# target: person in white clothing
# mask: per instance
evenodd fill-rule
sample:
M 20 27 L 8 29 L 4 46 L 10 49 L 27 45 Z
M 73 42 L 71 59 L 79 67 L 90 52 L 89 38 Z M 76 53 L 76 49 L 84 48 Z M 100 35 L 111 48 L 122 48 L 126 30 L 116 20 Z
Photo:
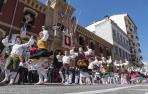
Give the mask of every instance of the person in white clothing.
M 10 85 L 13 84 L 18 70 L 20 62 L 22 62 L 22 54 L 24 49 L 22 48 L 30 46 L 34 43 L 33 37 L 31 37 L 29 41 L 27 43 L 23 44 L 20 43 L 22 42 L 20 37 L 17 37 L 16 40 L 15 44 L 12 46 L 12 50 L 9 57 L 7 58 L 5 66 L 5 79 L 0 83 L 7 83 L 5 82 L 9 81 L 8 77 L 9 78 L 10 75 L 10 82 L 9 83 Z M 6 38 L 2 40 L 2 43 L 6 45 L 13 45 L 8 42 L 8 37 L 6 37 Z
M 65 53 L 62 59 L 63 65 L 61 71 L 59 72 L 62 80 L 62 83 L 66 82 L 64 83 L 69 84 L 73 83 L 72 82 L 72 72 L 70 70 L 70 66 L 72 58 L 71 54 L 70 56 L 68 51 L 65 51 Z
M 47 43 L 49 36 L 48 30 L 45 29 L 45 26 L 42 26 L 42 30 L 39 34 L 39 36 L 37 42 L 37 48 L 38 48 L 36 52 L 30 56 L 30 60 L 31 59 L 35 60 L 32 62 L 37 63 L 36 66 L 37 71 L 39 75 L 39 80 L 36 84 L 36 85 L 40 85 L 48 82 L 47 73 L 47 68 L 46 70 L 43 66 L 46 64 L 47 64 L 48 61 L 48 57 L 52 55 L 53 54 L 52 50 L 50 53 L 48 50 Z
M 91 55 L 92 53 L 92 49 L 90 49 L 87 45 L 87 51 L 84 51 L 82 47 L 79 48 L 79 52 L 75 53 L 77 52 L 74 52 L 74 49 L 70 50 L 70 54 L 75 56 L 76 58 L 77 56 L 77 62 L 76 67 L 78 67 L 80 71 L 80 79 L 79 83 L 82 84 L 86 84 L 86 77 L 88 74 L 88 66 L 89 64 L 87 56 Z M 74 77 L 77 78 L 79 77 Z
M 99 61 L 97 56 L 95 56 L 95 60 L 90 62 L 88 68 L 90 71 L 91 69 L 92 74 L 91 78 L 92 82 L 93 85 L 95 82 L 100 83 L 101 78 L 100 80 L 100 74 L 99 69 L 101 65 L 101 62 Z

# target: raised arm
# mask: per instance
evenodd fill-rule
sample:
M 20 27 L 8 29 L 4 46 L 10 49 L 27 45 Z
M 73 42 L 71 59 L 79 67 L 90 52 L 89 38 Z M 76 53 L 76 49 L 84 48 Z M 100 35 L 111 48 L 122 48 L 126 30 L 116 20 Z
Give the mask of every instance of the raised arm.
M 32 35 L 30 39 L 27 43 L 21 44 L 21 47 L 28 47 L 33 45 L 34 44 L 34 40 Z
M 74 57 L 78 56 L 78 53 L 74 52 L 74 49 L 72 49 L 70 50 L 70 54 L 73 58 Z
M 3 45 L 7 47 L 10 46 L 15 45 L 13 43 L 9 43 L 9 39 L 7 35 L 6 38 L 5 37 L 2 41 Z
M 111 55 L 107 61 L 107 63 L 110 63 L 108 64 L 112 63 L 112 62 Z
M 85 52 L 86 57 L 87 56 L 92 54 L 92 49 L 90 49 L 87 45 L 87 50 L 89 50 Z
M 41 31 L 43 32 L 43 36 L 41 40 L 46 41 L 47 41 L 47 40 L 49 36 L 48 31 L 46 30 Z

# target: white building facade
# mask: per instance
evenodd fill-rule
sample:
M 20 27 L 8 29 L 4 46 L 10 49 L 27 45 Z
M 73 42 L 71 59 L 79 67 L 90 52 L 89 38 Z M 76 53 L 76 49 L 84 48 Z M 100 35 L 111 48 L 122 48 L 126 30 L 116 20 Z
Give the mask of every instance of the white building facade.
M 130 60 L 131 59 L 130 56 L 130 52 L 128 38 L 125 32 L 119 27 L 110 19 L 108 17 L 100 21 L 94 23 L 86 27 L 86 29 L 90 30 L 89 31 L 93 32 L 97 35 L 113 45 L 112 50 L 112 56 L 114 57 L 111 57 L 115 60 L 120 60 L 124 61 L 126 58 L 126 60 Z
M 142 63 L 142 59 L 143 59 L 141 55 L 141 51 L 140 47 L 139 38 L 137 32 L 137 28 L 136 26 L 128 14 L 118 14 L 120 15 L 116 15 L 110 16 L 110 19 L 114 21 L 126 34 L 128 37 L 130 49 L 131 57 L 131 61 L 135 64 L 139 66 L 143 65 Z

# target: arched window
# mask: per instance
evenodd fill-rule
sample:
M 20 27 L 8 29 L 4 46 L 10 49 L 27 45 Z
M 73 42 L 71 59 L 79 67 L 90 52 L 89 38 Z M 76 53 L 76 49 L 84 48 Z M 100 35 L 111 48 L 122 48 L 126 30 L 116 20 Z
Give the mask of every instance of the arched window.
M 110 51 L 107 47 L 106 49 L 107 53 L 107 56 L 110 56 Z
M 35 21 L 35 14 L 29 10 L 26 10 L 24 13 L 23 22 L 23 26 L 25 26 L 28 32 L 29 31 L 31 30 L 33 25 Z
M 103 49 L 101 45 L 99 48 L 101 54 L 102 52 L 103 54 Z
M 84 37 L 80 36 L 79 37 L 79 45 L 84 46 L 85 42 Z
M 4 0 L 0 0 L 0 11 L 1 13 L 2 9 L 4 3 Z
M 90 48 L 93 50 L 95 50 L 95 46 L 93 42 L 90 42 Z

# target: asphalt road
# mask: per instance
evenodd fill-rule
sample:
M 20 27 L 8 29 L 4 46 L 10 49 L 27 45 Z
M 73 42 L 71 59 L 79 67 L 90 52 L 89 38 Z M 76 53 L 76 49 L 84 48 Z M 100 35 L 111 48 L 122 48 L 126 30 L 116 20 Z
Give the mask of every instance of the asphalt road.
M 50 84 L 46 85 L 20 85 L 4 86 L 0 86 L 0 94 L 148 94 L 148 85 L 144 84 L 146 85 L 68 85 L 68 86 L 56 84 Z

